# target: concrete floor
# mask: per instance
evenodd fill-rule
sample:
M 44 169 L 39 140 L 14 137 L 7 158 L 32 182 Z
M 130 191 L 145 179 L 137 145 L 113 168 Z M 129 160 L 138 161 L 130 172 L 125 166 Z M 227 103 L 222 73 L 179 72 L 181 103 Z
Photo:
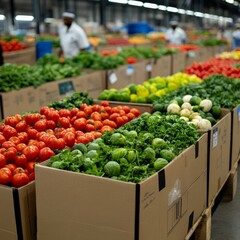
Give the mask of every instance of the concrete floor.
M 212 219 L 212 229 L 211 240 L 240 240 L 240 168 L 238 171 L 238 177 L 237 192 L 235 197 L 233 201 L 229 202 L 225 202 L 221 201 L 220 203 L 213 214 Z

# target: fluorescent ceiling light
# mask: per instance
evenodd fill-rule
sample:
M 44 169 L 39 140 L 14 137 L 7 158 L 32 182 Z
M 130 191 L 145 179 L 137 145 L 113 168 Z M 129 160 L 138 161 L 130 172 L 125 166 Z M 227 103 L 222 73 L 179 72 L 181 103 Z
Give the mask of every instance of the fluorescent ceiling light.
M 110 2 L 118 3 L 123 4 L 127 4 L 128 0 L 107 0 Z
M 35 18 L 33 16 L 27 15 L 18 15 L 14 18 L 18 21 L 31 21 Z
M 167 7 L 163 5 L 159 5 L 158 8 L 160 10 L 166 11 L 167 9 Z
M 235 0 L 233 4 L 236 6 L 239 6 L 239 3 L 236 1 Z
M 194 13 L 194 12 L 190 10 L 187 10 L 186 13 L 188 15 L 192 15 L 193 17 Z
M 167 7 L 167 11 L 172 12 L 178 12 L 178 9 L 174 7 Z
M 7 18 L 3 15 L 0 15 L 0 20 L 5 20 Z
M 196 12 L 193 14 L 197 17 L 203 17 L 204 15 L 204 14 L 200 12 Z
M 137 6 L 141 6 L 139 7 L 143 6 L 143 2 L 139 1 L 129 0 L 128 3 L 130 5 Z
M 142 5 L 146 8 L 158 9 L 156 8 L 158 8 L 158 5 L 156 4 L 146 2 Z
M 54 19 L 55 18 L 45 18 L 44 21 L 46 23 L 52 23 Z
M 211 18 L 210 14 L 206 14 L 205 12 L 204 17 L 207 18 Z
M 178 13 L 181 14 L 186 14 L 186 10 L 182 9 L 178 9 Z
M 234 0 L 226 0 L 227 3 L 233 4 L 234 2 Z

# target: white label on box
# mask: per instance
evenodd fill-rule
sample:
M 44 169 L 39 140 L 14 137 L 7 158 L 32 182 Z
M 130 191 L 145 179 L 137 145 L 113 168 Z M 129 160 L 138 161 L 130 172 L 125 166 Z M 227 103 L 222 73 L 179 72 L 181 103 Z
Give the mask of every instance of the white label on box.
M 192 51 L 189 51 L 188 54 L 189 57 L 195 57 L 196 56 L 196 52 Z
M 122 47 L 117 47 L 117 51 L 120 52 L 122 51 Z
M 240 105 L 238 108 L 238 119 L 240 123 Z
M 151 72 L 152 70 L 152 64 L 150 63 L 149 62 L 146 66 L 146 72 Z
M 132 65 L 128 65 L 126 71 L 126 75 L 128 76 L 132 76 L 134 73 L 134 67 Z
M 218 128 L 214 128 L 213 131 L 213 137 L 212 135 L 213 140 L 212 147 L 215 148 L 218 144 Z
M 115 72 L 112 72 L 110 73 L 108 79 L 109 77 L 109 82 L 112 84 L 116 83 L 118 80 L 118 79 Z

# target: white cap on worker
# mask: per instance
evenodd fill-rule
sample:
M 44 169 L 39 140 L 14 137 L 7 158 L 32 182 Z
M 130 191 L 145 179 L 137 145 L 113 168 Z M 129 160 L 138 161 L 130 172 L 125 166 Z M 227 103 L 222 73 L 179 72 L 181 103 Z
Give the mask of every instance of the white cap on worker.
M 65 17 L 71 18 L 75 18 L 75 14 L 71 11 L 67 11 L 63 12 L 62 16 Z
M 178 25 L 178 21 L 176 20 L 171 20 L 170 23 L 170 25 Z

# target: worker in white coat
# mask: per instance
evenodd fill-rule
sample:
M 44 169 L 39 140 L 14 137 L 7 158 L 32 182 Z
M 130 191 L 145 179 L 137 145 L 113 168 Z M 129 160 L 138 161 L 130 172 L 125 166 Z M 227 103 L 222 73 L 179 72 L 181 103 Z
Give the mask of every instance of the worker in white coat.
M 187 39 L 187 36 L 185 32 L 182 28 L 178 27 L 178 21 L 174 20 L 173 19 L 170 23 L 171 28 L 168 29 L 166 33 L 166 41 L 171 45 L 181 45 L 185 43 Z
M 69 58 L 71 58 L 77 55 L 82 51 L 87 49 L 89 47 L 89 43 L 86 35 L 83 29 L 74 21 L 75 15 L 72 11 L 67 11 L 63 13 L 63 23 L 59 28 L 60 43 L 62 51 L 61 50 L 60 56 L 63 52 L 64 57 Z

